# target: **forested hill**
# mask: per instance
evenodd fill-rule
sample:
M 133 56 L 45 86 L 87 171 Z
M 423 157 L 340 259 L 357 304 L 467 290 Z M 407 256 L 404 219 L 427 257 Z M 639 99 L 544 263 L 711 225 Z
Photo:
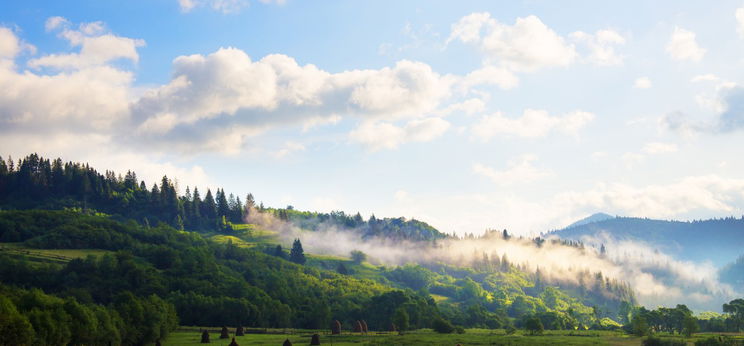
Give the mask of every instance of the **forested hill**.
M 269 209 L 255 202 L 252 194 L 248 193 L 244 198 L 220 189 L 215 192 L 186 186 L 183 194 L 179 193 L 173 181 L 165 176 L 158 182 L 151 185 L 138 179 L 136 172 L 128 171 L 123 175 L 110 171 L 100 173 L 85 163 L 63 162 L 60 158 L 52 160 L 33 154 L 17 161 L 0 157 L 0 209 L 53 209 L 76 208 L 95 210 L 127 219 L 133 219 L 144 225 L 155 225 L 162 222 L 179 229 L 210 232 L 217 231 L 227 231 L 232 223 L 242 223 L 247 213 L 253 209 L 262 212 L 271 212 L 281 219 L 290 220 L 307 230 L 316 230 L 321 227 L 336 227 L 342 230 L 358 231 L 365 237 L 380 236 L 389 238 L 422 241 L 442 238 L 446 236 L 424 222 L 399 218 L 371 218 L 365 221 L 359 214 L 349 215 L 343 212 L 322 213 L 300 212 L 290 207 L 283 209 Z M 12 238 L 0 241 L 14 241 Z
M 584 237 L 598 237 L 602 234 L 606 234 L 617 240 L 632 240 L 645 242 L 661 251 L 681 259 L 696 261 L 710 260 L 718 266 L 722 266 L 732 261 L 744 252 L 744 218 L 729 218 L 687 222 L 658 220 L 643 218 L 618 217 L 562 229 L 551 233 L 565 239 L 580 240 Z
M 0 159 L 0 316 L 8 316 L 20 338 L 6 344 L 108 344 L 142 345 L 165 337 L 176 325 L 327 328 L 332 320 L 340 320 L 347 331 L 358 320 L 365 320 L 372 330 L 388 330 L 393 323 L 401 329 L 436 328 L 451 333 L 457 326 L 484 328 L 523 327 L 527 321 L 537 319 L 552 329 L 615 328 L 628 321 L 636 300 L 628 285 L 605 277 L 599 272 L 582 272 L 578 282 L 555 283 L 504 256 L 479 255 L 476 260 L 453 264 L 434 263 L 397 266 L 372 265 L 359 250 L 353 258 L 304 253 L 300 239 L 296 239 L 288 254 L 276 232 L 243 222 L 245 213 L 270 214 L 311 231 L 330 226 L 361 232 L 364 237 L 382 236 L 403 239 L 426 241 L 446 236 L 418 220 L 363 218 L 342 213 L 321 214 L 296 211 L 292 208 L 274 209 L 255 204 L 249 194 L 244 201 L 219 189 L 214 195 L 208 189 L 203 198 L 196 187 L 181 195 L 167 176 L 150 188 L 130 171 L 123 178 L 111 171 L 100 174 L 88 165 L 45 159 L 32 154 L 18 162 Z M 510 238 L 504 231 L 505 241 L 522 242 L 538 248 L 544 243 Z

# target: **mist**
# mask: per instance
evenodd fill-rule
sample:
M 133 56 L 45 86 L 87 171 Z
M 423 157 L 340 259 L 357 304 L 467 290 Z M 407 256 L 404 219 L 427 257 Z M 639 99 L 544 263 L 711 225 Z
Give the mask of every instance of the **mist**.
M 330 224 L 320 224 L 316 231 L 303 230 L 290 222 L 282 221 L 271 214 L 254 211 L 248 214 L 247 222 L 256 224 L 263 228 L 277 232 L 286 245 L 299 238 L 308 253 L 349 257 L 351 250 L 358 250 L 367 254 L 370 263 L 388 265 L 444 263 L 466 267 L 483 259 L 484 254 L 490 258 L 507 256 L 509 262 L 533 273 L 538 270 L 547 282 L 555 284 L 568 283 L 576 285 L 589 275 L 599 273 L 605 278 L 630 285 L 639 303 L 649 308 L 684 304 L 696 311 L 720 311 L 722 304 L 741 294 L 729 285 L 721 283 L 717 276 L 717 268 L 710 263 L 699 263 L 677 260 L 641 242 L 629 241 L 617 241 L 604 233 L 601 237 L 581 239 L 585 247 L 569 246 L 561 243 L 558 238 L 548 238 L 539 245 L 531 239 L 512 237 L 504 240 L 500 232 L 487 233 L 484 237 L 459 239 L 451 237 L 430 242 L 403 241 L 377 237 L 363 238 L 359 230 L 343 228 Z M 599 248 L 603 244 L 606 248 L 606 253 L 600 253 Z

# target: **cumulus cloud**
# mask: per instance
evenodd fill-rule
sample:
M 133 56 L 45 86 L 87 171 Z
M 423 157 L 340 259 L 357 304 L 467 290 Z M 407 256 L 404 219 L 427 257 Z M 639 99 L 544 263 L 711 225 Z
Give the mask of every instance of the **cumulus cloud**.
M 651 88 L 652 84 L 651 80 L 647 77 L 640 77 L 635 80 L 634 84 L 634 88 L 641 89 L 646 89 Z
M 716 96 L 707 96 L 703 94 L 696 95 L 696 102 L 705 108 L 711 109 L 717 113 L 714 117 L 708 117 L 696 120 L 689 114 L 681 112 L 672 112 L 663 116 L 660 120 L 660 124 L 662 128 L 690 135 L 702 133 L 715 134 L 736 132 L 744 129 L 744 88 L 730 82 L 721 82 L 716 87 Z
M 100 24 L 80 24 L 79 30 L 64 29 L 63 34 L 68 36 L 81 47 L 81 53 L 68 54 L 69 61 L 79 61 L 70 65 L 64 72 L 52 73 L 18 72 L 12 63 L 0 64 L 0 89 L 4 91 L 0 95 L 0 132 L 6 133 L 39 132 L 69 132 L 105 131 L 126 120 L 128 112 L 128 105 L 131 99 L 131 84 L 134 78 L 131 72 L 105 64 L 112 55 L 99 60 L 102 64 L 92 64 L 86 63 L 92 60 L 88 40 L 107 36 L 119 38 L 103 32 Z M 5 49 L 7 57 L 13 58 L 22 46 L 21 42 L 11 31 L 0 28 L 0 47 L 16 47 L 11 49 Z M 48 21 L 48 27 L 55 28 L 69 24 L 66 20 L 58 19 Z M 47 57 L 29 60 L 29 65 L 36 66 Z M 127 38 L 120 38 L 124 40 L 135 41 Z
M 562 116 L 552 116 L 545 110 L 526 109 L 520 117 L 514 118 L 509 118 L 500 113 L 485 116 L 476 124 L 471 127 L 471 132 L 474 137 L 486 142 L 495 136 L 502 135 L 532 138 L 542 137 L 554 131 L 570 135 L 574 135 L 595 117 L 592 113 L 581 111 L 575 111 Z
M 485 102 L 481 99 L 477 98 L 471 98 L 457 103 L 451 104 L 437 112 L 436 113 L 443 116 L 455 113 L 463 113 L 467 115 L 470 115 L 482 112 L 484 111 L 486 106 Z
M 472 44 L 478 47 L 485 55 L 490 64 L 498 64 L 512 71 L 532 72 L 547 67 L 566 66 L 574 62 L 577 56 L 575 47 L 547 26 L 537 16 L 530 16 L 523 18 L 517 18 L 513 25 L 503 24 L 493 19 L 489 13 L 473 13 L 462 18 L 452 26 L 447 43 L 457 40 L 467 44 Z
M 195 138 L 184 138 L 183 133 L 193 133 L 196 128 L 205 136 L 211 136 L 225 128 L 231 128 L 237 131 L 254 130 L 276 125 L 307 122 L 320 123 L 343 116 L 355 116 L 368 120 L 394 120 L 420 116 L 436 109 L 442 100 L 448 97 L 452 82 L 451 77 L 438 75 L 426 64 L 409 61 L 400 61 L 393 67 L 376 70 L 354 70 L 337 73 L 326 72 L 313 65 L 298 65 L 294 59 L 284 55 L 270 55 L 254 62 L 245 52 L 234 48 L 224 48 L 207 56 L 199 55 L 183 56 L 175 59 L 173 78 L 168 84 L 149 91 L 133 106 L 133 117 L 139 134 L 148 141 L 154 142 L 190 144 Z
M 680 61 L 688 61 L 699 62 L 704 56 L 707 50 L 699 46 L 696 40 L 696 34 L 691 31 L 683 29 L 679 27 L 675 27 L 674 31 L 666 48 L 667 53 L 674 59 Z
M 4 27 L 0 27 L 0 59 L 4 59 L 13 58 L 20 52 L 21 48 L 20 42 L 15 34 L 8 28 Z
M 58 36 L 68 41 L 72 47 L 80 47 L 79 53 L 59 54 L 46 55 L 29 61 L 28 66 L 36 69 L 46 67 L 60 69 L 79 69 L 94 66 L 102 66 L 118 59 L 129 60 L 135 63 L 140 59 L 136 49 L 145 45 L 144 40 L 118 36 L 108 32 L 103 22 L 81 23 L 75 29 L 69 21 L 61 17 L 51 17 L 46 22 L 46 31 L 59 31 Z
M 403 128 L 387 122 L 365 122 L 355 129 L 349 135 L 349 139 L 365 146 L 371 151 L 376 151 L 384 149 L 396 149 L 402 144 L 410 142 L 427 142 L 439 137 L 445 133 L 450 127 L 450 123 L 443 119 L 435 117 L 411 120 Z
M 590 63 L 601 66 L 623 65 L 623 58 L 615 49 L 616 46 L 625 44 L 626 41 L 624 37 L 616 31 L 609 29 L 603 30 L 599 30 L 594 34 L 590 34 L 580 31 L 572 33 L 570 37 L 577 42 L 585 45 L 589 52 L 585 59 Z
M 484 66 L 467 74 L 463 79 L 461 86 L 465 90 L 482 85 L 495 85 L 505 90 L 511 89 L 515 87 L 519 84 L 519 80 L 517 76 L 507 69 L 500 67 L 488 66 Z
M 531 183 L 551 175 L 550 171 L 538 168 L 531 163 L 538 159 L 533 155 L 524 155 L 518 160 L 509 161 L 507 169 L 500 171 L 479 163 L 474 164 L 472 168 L 474 173 L 488 178 L 498 185 L 505 186 L 526 183 Z

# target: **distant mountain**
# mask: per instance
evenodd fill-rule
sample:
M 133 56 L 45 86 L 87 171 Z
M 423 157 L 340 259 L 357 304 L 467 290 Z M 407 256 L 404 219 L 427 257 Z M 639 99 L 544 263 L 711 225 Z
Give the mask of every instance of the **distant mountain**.
M 726 265 L 720 269 L 719 273 L 719 277 L 721 281 L 729 284 L 735 287 L 744 287 L 744 254 L 734 261 Z
M 744 252 L 744 218 L 729 218 L 687 222 L 658 220 L 643 218 L 616 217 L 598 221 L 571 226 L 551 233 L 564 239 L 579 240 L 585 237 L 594 237 L 605 235 L 617 240 L 625 240 L 642 241 L 657 249 L 680 259 L 696 261 L 710 260 L 719 267 L 733 261 Z
M 596 213 L 575 222 L 567 226 L 566 228 L 572 228 L 578 226 L 589 224 L 591 223 L 603 221 L 614 218 L 614 216 L 605 213 L 599 212 L 601 213 Z

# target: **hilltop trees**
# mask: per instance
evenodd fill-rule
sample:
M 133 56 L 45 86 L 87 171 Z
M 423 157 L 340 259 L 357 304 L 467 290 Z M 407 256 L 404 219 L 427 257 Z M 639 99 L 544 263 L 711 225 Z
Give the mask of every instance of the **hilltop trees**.
M 18 161 L 17 166 L 13 161 L 0 160 L 0 209 L 25 209 L 41 206 L 57 209 L 65 207 L 75 207 L 115 214 L 155 226 L 162 222 L 178 228 L 193 230 L 218 230 L 229 231 L 231 227 L 224 227 L 228 223 L 242 222 L 246 209 L 254 205 L 253 195 L 248 194 L 249 199 L 245 205 L 232 195 L 227 196 L 223 189 L 217 189 L 216 197 L 209 188 L 203 197 L 197 187 L 191 188 L 187 186 L 184 194 L 180 196 L 175 182 L 166 176 L 148 189 L 144 181 L 139 181 L 136 172 L 128 171 L 123 177 L 109 170 L 102 174 L 85 164 L 69 162 L 65 163 L 59 158 L 51 161 L 36 154 L 32 154 Z

